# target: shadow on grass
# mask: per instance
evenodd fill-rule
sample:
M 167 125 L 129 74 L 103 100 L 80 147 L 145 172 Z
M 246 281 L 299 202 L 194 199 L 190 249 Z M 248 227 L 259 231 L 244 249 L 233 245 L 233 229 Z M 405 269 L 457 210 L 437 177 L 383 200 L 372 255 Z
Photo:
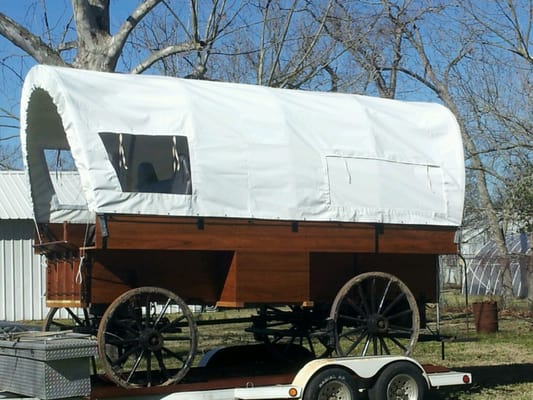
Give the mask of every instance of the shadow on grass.
M 473 384 L 465 386 L 446 387 L 436 391 L 432 391 L 427 399 L 441 399 L 452 400 L 461 398 L 465 398 L 463 394 L 472 393 L 478 393 L 485 389 L 508 385 L 527 383 L 533 382 L 533 364 L 511 364 L 487 366 L 479 366 L 463 367 L 456 369 L 461 371 L 470 372 L 472 375 Z

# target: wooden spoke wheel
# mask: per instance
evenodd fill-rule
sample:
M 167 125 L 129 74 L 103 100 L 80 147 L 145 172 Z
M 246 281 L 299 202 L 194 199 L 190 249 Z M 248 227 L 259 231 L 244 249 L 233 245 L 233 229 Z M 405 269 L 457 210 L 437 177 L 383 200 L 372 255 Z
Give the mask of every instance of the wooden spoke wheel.
M 184 377 L 190 368 L 196 352 L 197 342 L 197 327 L 191 311 L 185 302 L 171 291 L 155 287 L 140 287 L 129 291 L 118 297 L 108 308 L 102 318 L 98 331 L 98 348 L 101 362 L 107 377 L 122 387 L 137 387 L 164 386 L 177 382 Z
M 87 308 L 51 308 L 42 324 L 42 331 L 49 332 L 60 332 L 71 331 L 77 333 L 96 335 L 98 328 L 99 318 L 91 314 Z M 97 373 L 97 368 L 95 358 L 91 356 L 91 361 L 92 371 L 95 376 Z M 60 313 L 61 309 L 65 311 L 65 313 Z
M 413 349 L 418 339 L 420 320 L 418 308 L 415 298 L 405 284 L 396 277 L 390 274 L 381 272 L 369 272 L 354 277 L 343 286 L 338 293 L 331 308 L 330 319 L 334 322 L 336 349 L 337 353 L 342 356 L 391 355 L 409 355 Z
M 79 333 L 96 334 L 98 325 L 98 320 L 90 315 L 88 308 L 51 308 L 42 324 L 42 330 L 52 332 L 71 331 Z M 61 316 L 60 310 L 66 311 Z

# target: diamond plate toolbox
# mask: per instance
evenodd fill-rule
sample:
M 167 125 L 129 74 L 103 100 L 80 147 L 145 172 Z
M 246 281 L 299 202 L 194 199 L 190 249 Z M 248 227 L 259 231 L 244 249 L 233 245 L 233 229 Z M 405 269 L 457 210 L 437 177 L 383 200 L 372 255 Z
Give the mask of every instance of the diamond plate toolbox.
M 90 376 L 90 357 L 95 356 L 97 352 L 96 340 L 87 335 L 68 333 L 43 336 L 42 332 L 25 332 L 22 334 L 12 335 L 6 338 L 0 337 L 0 391 L 5 391 L 46 400 L 80 396 L 89 396 L 91 391 Z

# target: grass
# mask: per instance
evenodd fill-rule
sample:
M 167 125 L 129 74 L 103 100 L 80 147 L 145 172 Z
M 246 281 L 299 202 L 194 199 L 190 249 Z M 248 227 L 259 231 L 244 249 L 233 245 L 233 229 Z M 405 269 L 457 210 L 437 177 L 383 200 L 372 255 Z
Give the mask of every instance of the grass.
M 432 392 L 428 398 L 446 400 L 497 400 L 501 399 L 528 400 L 533 399 L 533 319 L 527 317 L 525 302 L 516 301 L 509 311 L 498 311 L 498 331 L 493 333 L 477 333 L 470 306 L 465 309 L 464 301 L 449 295 L 444 302 L 441 324 L 441 334 L 455 336 L 456 340 L 445 343 L 445 360 L 440 358 L 440 344 L 431 342 L 417 344 L 413 357 L 424 363 L 436 363 L 451 368 L 471 372 L 473 376 L 473 384 L 469 386 L 447 388 Z M 499 300 L 491 298 L 473 298 L 469 302 L 485 300 Z
M 435 357 L 436 348 L 434 343 L 422 343 L 417 346 L 413 355 L 418 360 L 424 362 L 435 362 L 448 367 L 469 372 L 473 374 L 473 385 L 442 390 L 434 393 L 432 398 L 450 400 L 454 399 L 491 400 L 502 399 L 531 400 L 533 396 L 533 334 L 531 321 L 509 315 L 499 318 L 499 329 L 496 333 L 484 334 L 477 334 L 471 320 L 469 330 L 466 329 L 466 322 L 461 324 L 453 320 L 453 324 L 445 323 L 443 327 L 449 329 L 453 326 L 452 332 L 458 333 L 458 340 L 445 344 L 445 359 L 441 360 Z

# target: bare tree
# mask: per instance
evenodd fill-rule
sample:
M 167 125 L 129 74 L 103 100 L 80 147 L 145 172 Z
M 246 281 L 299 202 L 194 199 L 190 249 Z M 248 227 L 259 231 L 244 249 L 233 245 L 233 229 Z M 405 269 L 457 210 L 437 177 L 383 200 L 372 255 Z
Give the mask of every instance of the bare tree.
M 161 0 L 149 0 L 141 1 L 138 5 L 122 23 L 115 33 L 111 33 L 110 20 L 110 0 L 72 0 L 72 6 L 73 20 L 68 22 L 66 29 L 73 22 L 76 32 L 75 40 L 67 41 L 68 35 L 64 35 L 54 44 L 49 39 L 48 43 L 39 36 L 4 14 L 0 13 L 0 34 L 34 58 L 38 63 L 91 69 L 103 71 L 114 71 L 126 44 L 136 26 L 158 5 L 165 2 Z M 151 52 L 137 67 L 140 71 L 147 69 L 141 65 L 148 65 L 154 60 L 166 57 L 172 54 L 195 51 L 201 49 L 205 44 L 195 34 L 180 43 L 175 43 L 167 48 Z M 71 63 L 61 56 L 65 50 L 75 50 L 75 55 Z M 52 38 L 51 30 L 47 29 L 46 34 L 48 38 Z M 46 16 L 46 2 L 43 2 L 43 11 Z M 191 7 L 196 7 L 196 1 L 191 0 Z
M 460 126 L 466 151 L 468 171 L 468 189 L 476 189 L 467 195 L 478 200 L 477 212 L 482 215 L 503 260 L 502 271 L 505 307 L 512 295 L 508 253 L 502 225 L 505 217 L 496 194 L 509 187 L 513 169 L 519 160 L 524 165 L 531 165 L 531 92 L 524 85 L 531 85 L 531 69 L 524 65 L 530 62 L 532 0 L 518 1 L 496 1 L 492 9 L 475 2 L 453 4 L 436 0 L 413 1 L 409 0 L 383 0 L 362 6 L 349 2 L 339 2 L 336 15 L 328 21 L 327 32 L 346 48 L 359 66 L 367 72 L 370 91 L 373 87 L 383 97 L 399 97 L 418 86 L 418 94 L 425 97 L 431 96 L 440 100 L 455 114 Z M 366 16 L 364 20 L 368 29 L 366 37 L 352 37 L 346 32 L 361 31 L 361 12 Z M 478 5 L 485 9 L 479 13 Z
M 312 3 L 302 0 L 293 0 L 278 2 L 267 0 L 250 0 L 229 6 L 225 1 L 213 2 L 215 9 L 198 8 L 196 13 L 199 17 L 198 24 L 193 27 L 198 37 L 206 38 L 206 45 L 201 52 L 191 53 L 182 57 L 170 57 L 157 63 L 160 73 L 178 75 L 183 69 L 192 68 L 191 77 L 243 82 L 268 86 L 298 88 L 308 86 L 320 87 L 325 76 L 330 77 L 326 71 L 336 60 L 339 56 L 334 44 L 324 32 L 325 21 L 332 7 L 333 0 Z M 145 20 L 137 36 L 138 47 L 161 48 L 185 25 L 178 13 L 173 20 L 160 24 L 154 16 Z M 311 13 L 317 16 L 316 20 L 310 17 Z

